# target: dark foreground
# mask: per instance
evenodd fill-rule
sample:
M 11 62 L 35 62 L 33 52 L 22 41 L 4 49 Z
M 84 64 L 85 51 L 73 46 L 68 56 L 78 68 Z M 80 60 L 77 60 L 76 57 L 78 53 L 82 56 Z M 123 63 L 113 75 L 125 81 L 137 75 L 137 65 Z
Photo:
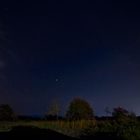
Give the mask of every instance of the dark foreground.
M 78 140 L 75 138 L 69 137 L 59 133 L 51 130 L 41 129 L 34 127 L 29 127 L 19 126 L 14 128 L 10 131 L 8 132 L 0 132 L 0 140 L 13 140 L 17 139 L 21 140 L 22 139 L 26 140 L 30 139 L 37 140 L 56 140 L 54 139 L 59 140 L 59 139 L 62 140 Z
M 61 140 L 78 140 L 80 139 L 77 138 L 70 137 L 51 130 L 41 129 L 34 127 L 27 127 L 23 126 L 19 126 L 14 128 L 10 131 L 8 132 L 0 132 L 0 140 L 12 140 L 19 139 L 19 140 L 23 139 L 28 140 L 26 139 L 41 140 L 56 140 L 54 139 L 58 140 L 60 139 Z M 105 135 L 96 135 L 98 136 L 85 137 L 81 138 L 80 140 L 95 140 L 101 139 L 114 140 L 120 140 L 115 137 L 111 136 L 112 137 L 109 137 Z

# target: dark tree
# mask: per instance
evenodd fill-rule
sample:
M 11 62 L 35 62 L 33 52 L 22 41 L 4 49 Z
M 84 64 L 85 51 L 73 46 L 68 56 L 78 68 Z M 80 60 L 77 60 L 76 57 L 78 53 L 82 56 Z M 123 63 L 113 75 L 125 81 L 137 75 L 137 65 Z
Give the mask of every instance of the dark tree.
M 112 114 L 112 116 L 117 117 L 127 116 L 125 117 L 130 116 L 130 112 L 127 110 L 121 107 L 116 107 L 118 108 L 114 108 Z
M 15 114 L 12 108 L 7 104 L 3 104 L 1 105 L 0 106 L 0 121 L 8 120 L 7 121 L 15 120 L 16 118 Z
M 93 110 L 88 102 L 83 99 L 79 98 L 74 98 L 76 99 L 73 99 L 70 103 L 68 110 L 66 114 L 66 118 L 70 119 L 71 120 L 75 120 L 88 119 L 92 119 L 93 117 Z
M 48 112 L 46 114 L 46 118 L 58 119 L 58 118 L 60 111 L 60 104 L 58 100 L 56 99 L 54 99 L 51 103 L 49 107 Z

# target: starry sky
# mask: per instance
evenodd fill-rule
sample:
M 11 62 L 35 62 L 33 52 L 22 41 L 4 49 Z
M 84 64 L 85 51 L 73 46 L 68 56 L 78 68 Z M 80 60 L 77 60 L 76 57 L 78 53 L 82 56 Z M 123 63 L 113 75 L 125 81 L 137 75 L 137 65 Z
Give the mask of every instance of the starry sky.
M 74 1 L 58 0 L 47 0 L 43 3 L 39 2 L 32 2 L 24 3 L 20 2 L 14 3 L 10 2 L 6 4 L 1 5 L 0 14 L 0 82 L 0 103 L 7 103 L 11 105 L 18 114 L 25 114 L 29 115 L 38 114 L 42 114 L 46 111 L 50 100 L 59 99 L 63 113 L 66 109 L 69 102 L 75 97 L 80 97 L 86 99 L 93 107 L 96 115 L 105 115 L 105 107 L 113 108 L 118 106 L 122 106 L 140 115 L 140 47 L 140 10 L 139 5 L 140 3 L 132 1 L 106 1 L 100 0 L 88 1 Z

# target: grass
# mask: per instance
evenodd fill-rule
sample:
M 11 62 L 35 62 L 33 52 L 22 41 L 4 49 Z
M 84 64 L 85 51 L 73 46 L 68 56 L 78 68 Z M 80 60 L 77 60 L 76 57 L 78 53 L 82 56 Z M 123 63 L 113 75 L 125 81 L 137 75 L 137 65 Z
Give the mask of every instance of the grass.
M 33 126 L 44 129 L 49 129 L 54 130 L 61 133 L 66 135 L 75 137 L 93 135 L 93 136 L 97 134 L 116 134 L 116 136 L 119 136 L 125 139 L 126 140 L 140 140 L 140 123 L 139 121 L 131 120 L 124 120 L 119 121 L 119 122 L 115 120 L 111 121 L 107 120 L 103 121 L 92 120 L 88 120 L 70 121 L 59 120 L 57 121 L 48 121 L 43 120 L 41 121 L 24 121 L 6 122 L 0 122 L 0 131 L 8 131 L 12 129 L 12 127 L 17 126 Z
M 71 121 L 65 121 L 59 120 L 57 121 L 22 121 L 8 122 L 4 121 L 6 122 L 0 122 L 0 131 L 9 131 L 13 128 L 11 127 L 20 126 L 33 126 L 44 129 L 49 129 L 54 130 L 61 133 L 72 136 L 78 136 L 81 131 L 82 130 L 86 128 L 87 127 L 92 124 L 93 125 L 97 124 L 95 120 L 87 120 Z

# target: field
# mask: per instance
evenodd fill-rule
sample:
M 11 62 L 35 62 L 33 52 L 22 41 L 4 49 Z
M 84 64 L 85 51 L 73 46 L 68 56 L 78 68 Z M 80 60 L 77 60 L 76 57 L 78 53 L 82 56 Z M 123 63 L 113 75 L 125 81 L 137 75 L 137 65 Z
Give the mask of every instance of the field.
M 37 127 L 43 129 L 48 129 L 56 131 L 69 136 L 76 137 L 80 137 L 91 136 L 95 137 L 96 135 L 106 137 L 104 136 L 114 137 L 118 136 L 124 139 L 125 140 L 140 140 L 140 123 L 138 120 L 134 120 L 130 119 L 132 120 L 122 120 L 118 122 L 119 121 L 113 120 L 88 120 L 70 121 L 59 120 L 57 121 L 49 121 L 45 120 L 35 121 L 24 121 L 6 122 L 0 122 L 0 130 L 1 132 L 6 131 L 10 131 L 13 127 L 18 126 L 30 126 Z
M 63 121 L 59 120 L 61 121 L 19 121 L 11 122 L 5 121 L 0 122 L 0 131 L 2 132 L 6 131 L 10 131 L 13 127 L 18 126 L 32 126 L 37 127 L 43 129 L 49 129 L 54 130 L 61 133 L 71 136 L 78 136 L 82 130 L 86 128 L 90 125 L 92 124 L 94 126 L 96 124 L 95 120 L 90 120 L 86 121 L 88 120 L 74 121 Z

